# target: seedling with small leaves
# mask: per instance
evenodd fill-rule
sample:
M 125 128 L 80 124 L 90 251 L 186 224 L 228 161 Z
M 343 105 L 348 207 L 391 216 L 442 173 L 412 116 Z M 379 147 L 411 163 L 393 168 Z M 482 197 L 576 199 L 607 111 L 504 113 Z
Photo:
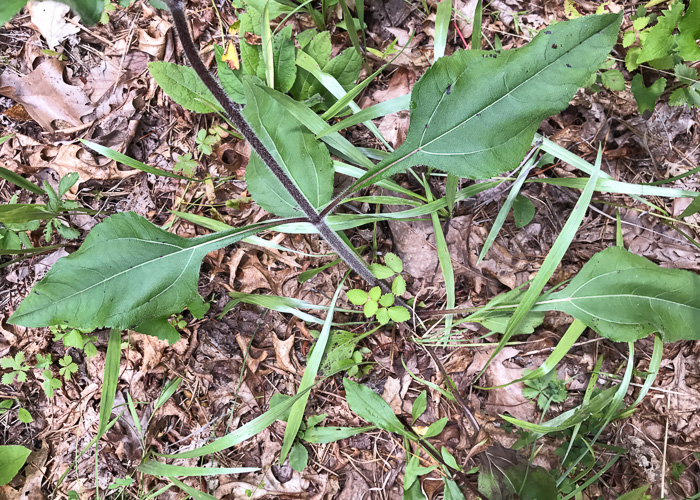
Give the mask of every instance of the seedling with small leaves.
M 54 334 L 53 341 L 62 341 L 65 347 L 72 347 L 84 351 L 87 357 L 92 357 L 97 354 L 97 350 L 93 342 L 97 340 L 97 337 L 88 335 L 92 330 L 70 329 L 64 329 L 59 326 L 50 326 L 50 331 Z
M 391 252 L 385 256 L 385 265 L 375 263 L 370 265 L 369 269 L 377 279 L 388 279 L 395 276 L 391 286 L 392 292 L 383 294 L 379 286 L 372 287 L 369 292 L 359 289 L 349 290 L 346 294 L 349 301 L 355 305 L 363 306 L 364 315 L 368 318 L 375 316 L 380 325 L 385 325 L 391 320 L 395 322 L 403 322 L 410 319 L 410 313 L 404 306 L 393 306 L 397 296 L 403 295 L 406 290 L 406 282 L 400 274 L 403 270 L 403 264 L 400 258 Z
M 560 403 L 566 400 L 567 396 L 567 392 L 565 386 L 565 381 L 561 380 L 556 377 L 556 372 L 552 371 L 541 377 L 524 381 L 525 387 L 522 392 L 524 397 L 531 399 L 536 399 L 538 407 L 545 412 L 551 403 Z M 525 370 L 524 375 L 530 374 L 530 370 Z
M 17 417 L 20 422 L 27 424 L 33 422 L 34 419 L 28 411 L 20 406 L 18 409 L 18 413 Z M 0 416 L 4 415 L 4 414 L 9 412 L 12 408 L 14 404 L 15 400 L 13 399 L 7 399 L 0 402 Z
M 78 370 L 78 366 L 73 360 L 72 356 L 66 354 L 63 358 L 59 359 L 59 364 L 61 367 L 59 370 L 59 374 L 68 382 L 71 378 L 72 374 L 76 373 Z
M 197 168 L 198 164 L 197 160 L 193 159 L 192 153 L 187 153 L 178 157 L 173 167 L 173 171 L 178 174 L 180 174 L 189 177 L 193 176 Z
M 30 367 L 25 364 L 25 353 L 19 350 L 13 358 L 8 356 L 0 359 L 0 367 L 3 369 L 10 369 L 11 371 L 3 375 L 1 381 L 3 384 L 10 385 L 15 379 L 19 382 L 26 382 L 27 378 L 27 372 L 29 371 Z

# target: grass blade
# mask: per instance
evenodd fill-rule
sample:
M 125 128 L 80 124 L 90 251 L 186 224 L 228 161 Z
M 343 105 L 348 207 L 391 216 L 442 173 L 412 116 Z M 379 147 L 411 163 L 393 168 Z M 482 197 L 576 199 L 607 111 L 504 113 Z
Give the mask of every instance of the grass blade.
M 269 0 L 265 5 L 262 18 L 261 35 L 262 52 L 265 69 L 266 81 L 269 88 L 274 88 L 274 61 L 272 41 L 272 35 L 270 25 Z
M 155 476 L 162 476 L 169 477 L 173 476 L 186 477 L 194 477 L 209 476 L 227 474 L 239 474 L 259 471 L 260 469 L 256 467 L 236 467 L 232 468 L 181 466 L 164 464 L 153 460 L 148 461 L 140 464 L 137 468 L 138 471 Z
M 501 208 L 493 225 L 485 241 L 478 258 L 477 265 L 481 262 L 494 242 L 504 223 L 516 197 L 519 193 L 530 171 L 535 163 L 535 158 L 532 152 L 537 150 L 532 150 L 530 159 L 526 158 L 526 162 L 516 180 L 513 184 L 506 200 Z
M 410 102 L 410 94 L 406 94 L 377 104 L 369 107 L 347 118 L 328 128 L 316 136 L 319 139 L 331 134 L 366 121 L 385 116 L 392 113 L 408 109 Z
M 3 167 L 0 167 L 0 178 L 3 178 L 8 181 L 23 189 L 30 191 L 38 195 L 45 195 L 44 191 L 33 183 L 29 181 L 20 175 L 13 172 Z M 2 139 L 10 138 L 12 136 L 5 136 L 7 137 Z M 2 141 L 1 144 L 6 141 Z
M 347 93 L 340 84 L 333 76 L 323 72 L 315 60 L 302 51 L 298 51 L 296 61 L 298 66 L 312 74 L 336 99 L 340 99 Z M 370 121 L 366 121 L 365 125 L 388 149 L 393 151 L 393 149 L 386 141 L 375 125 Z M 358 105 L 351 100 L 348 105 L 353 113 L 357 113 L 361 111 Z
M 474 15 L 472 36 L 471 37 L 471 50 L 476 50 L 480 49 L 481 45 L 482 20 L 483 12 L 483 0 L 478 0 L 477 3 Z
M 477 379 L 483 374 L 491 361 L 504 346 L 512 336 L 520 323 L 537 301 L 542 290 L 554 272 L 570 245 L 584 217 L 593 194 L 600 170 L 600 165 L 602 158 L 602 152 L 600 148 L 596 162 L 596 167 L 590 178 L 570 216 L 556 240 L 533 281 L 530 287 L 524 295 L 521 302 L 512 316 L 504 333 L 497 347 L 492 354 L 488 362 L 478 375 Z
M 112 327 L 109 334 L 108 345 L 106 355 L 102 390 L 100 404 L 100 410 L 98 430 L 98 435 L 104 434 L 110 418 L 116 393 L 119 376 L 119 372 L 121 349 L 121 331 Z
M 452 12 L 452 0 L 443 0 L 438 3 L 435 22 L 434 43 L 434 61 L 438 60 L 440 57 L 444 56 L 449 28 Z
M 335 305 L 340 294 L 345 277 L 340 283 L 331 301 L 322 330 L 310 356 L 307 359 L 307 364 L 299 386 L 298 395 L 303 395 L 293 405 L 290 412 L 285 431 L 282 448 L 280 454 L 280 464 L 284 462 L 295 440 L 303 418 L 304 413 L 310 392 L 309 391 L 314 384 L 326 347 L 330 334 L 335 309 Z
M 439 261 L 446 289 L 446 306 L 449 310 L 454 308 L 456 298 L 454 272 L 451 258 L 442 227 L 439 219 L 437 213 L 433 212 L 431 216 L 433 224 L 436 245 Z M 445 341 L 447 342 L 450 336 L 453 317 L 452 313 L 445 315 Z

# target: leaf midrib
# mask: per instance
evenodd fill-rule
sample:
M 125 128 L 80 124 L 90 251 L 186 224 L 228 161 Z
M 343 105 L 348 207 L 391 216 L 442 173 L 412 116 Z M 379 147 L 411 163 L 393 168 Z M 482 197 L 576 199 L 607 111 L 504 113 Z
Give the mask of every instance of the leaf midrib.
M 557 62 L 563 57 L 571 53 L 575 50 L 581 47 L 583 43 L 588 41 L 599 35 L 604 30 L 610 26 L 609 24 L 569 50 L 561 52 L 559 56 L 551 62 L 518 85 L 485 107 L 471 115 L 458 125 L 443 133 L 427 143 L 423 144 L 419 144 L 415 151 L 422 151 L 427 146 L 440 139 L 446 135 L 456 130 L 468 122 L 478 114 L 482 113 L 513 93 L 519 88 L 538 76 L 541 73 Z M 455 82 L 467 71 L 466 67 L 455 80 Z M 433 114 L 427 123 L 429 125 L 439 105 L 435 109 Z M 421 142 L 425 134 L 425 130 L 421 138 Z
M 181 252 L 192 251 L 192 255 L 188 261 L 188 266 L 197 249 L 206 245 L 214 244 L 218 241 L 224 240 L 235 235 L 229 234 L 216 239 L 206 241 L 190 247 L 179 247 L 177 245 L 161 242 L 130 237 L 119 238 L 107 240 L 105 242 L 114 242 L 124 240 L 134 240 L 154 244 L 163 244 L 180 248 L 180 250 L 161 256 L 133 266 L 110 276 L 94 284 L 75 292 L 72 294 L 53 301 L 53 304 L 58 304 L 62 302 L 84 293 L 94 288 L 110 281 L 124 274 L 158 261 L 163 262 L 168 258 L 179 255 Z M 165 289 L 166 290 L 180 279 L 187 267 L 186 265 L 179 277 Z M 36 309 L 32 311 L 21 315 L 26 316 L 36 311 Z

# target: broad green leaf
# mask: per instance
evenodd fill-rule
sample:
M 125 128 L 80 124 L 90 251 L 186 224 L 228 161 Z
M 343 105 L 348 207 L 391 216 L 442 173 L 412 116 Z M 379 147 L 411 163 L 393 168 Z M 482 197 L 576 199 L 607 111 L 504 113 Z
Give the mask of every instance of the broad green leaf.
M 291 40 L 292 30 L 291 24 L 279 31 L 273 38 L 273 55 L 275 83 L 275 88 L 281 92 L 286 93 L 291 89 L 295 81 L 297 72 L 294 41 Z
M 404 278 L 398 274 L 392 283 L 392 291 L 395 296 L 402 296 L 406 291 L 406 283 Z
M 260 226 L 241 228 L 189 239 L 176 236 L 161 229 L 134 213 L 119 213 L 94 227 L 79 250 L 57 262 L 20 305 L 10 319 L 11 323 L 31 327 L 58 325 L 88 330 L 106 327 L 134 330 L 159 337 L 173 343 L 179 339 L 178 333 L 167 321 L 171 314 L 180 313 L 186 306 L 198 318 L 206 311 L 206 305 L 197 291 L 200 263 L 207 253 L 236 242 L 261 230 Z
M 369 264 L 369 269 L 372 273 L 377 279 L 385 279 L 389 278 L 395 274 L 389 267 L 377 263 Z
M 353 304 L 358 306 L 363 305 L 367 302 L 368 295 L 364 290 L 358 289 L 347 290 L 346 295 L 349 301 Z
M 160 61 L 156 61 L 148 64 L 149 71 L 155 80 L 167 95 L 178 104 L 187 109 L 199 113 L 210 113 L 221 108 L 214 97 L 191 67 Z
M 24 408 L 19 408 L 18 411 L 18 419 L 23 423 L 30 423 L 34 420 L 30 413 Z
M 321 207 L 330 201 L 333 189 L 333 164 L 329 153 L 325 146 L 315 139 L 314 135 L 278 102 L 257 86 L 248 78 L 244 78 L 244 85 L 247 103 L 244 109 L 244 115 L 255 132 L 293 182 L 303 192 L 314 207 Z M 269 212 L 283 216 L 298 216 L 302 214 L 296 203 L 279 181 L 271 172 L 256 153 L 252 153 L 246 171 L 246 180 L 248 188 L 256 203 Z
M 302 47 L 303 51 L 314 59 L 320 67 L 324 67 L 329 63 L 332 50 L 332 46 L 329 32 L 325 31 L 315 35 L 306 46 Z M 309 72 L 301 68 L 297 68 L 297 76 L 293 86 L 289 93 L 298 100 L 304 100 L 312 97 L 309 91 L 316 80 Z M 296 40 L 299 41 L 299 35 Z
M 479 472 L 478 484 L 479 492 L 491 500 L 499 499 L 503 500 L 510 499 L 533 500 L 552 499 L 559 498 L 559 496 L 554 478 L 543 468 L 530 465 L 525 458 L 517 455 L 515 451 L 497 443 L 486 450 Z
M 430 425 L 423 436 L 424 439 L 430 438 L 436 436 L 441 433 L 447 423 L 448 419 L 447 417 L 443 417 Z
M 552 294 L 534 308 L 538 310 L 559 310 L 571 315 L 593 329 L 602 336 L 615 341 L 633 341 L 658 331 L 665 343 L 683 339 L 696 340 L 700 338 L 697 326 L 700 322 L 700 276 L 688 271 L 662 268 L 643 257 L 631 253 L 619 247 L 611 247 L 593 256 L 564 290 Z
M 625 89 L 625 84 L 624 77 L 620 71 L 616 69 L 612 69 L 601 73 L 601 82 L 604 86 L 610 90 L 615 91 L 621 91 Z
M 67 5 L 80 16 L 81 20 L 84 24 L 91 25 L 96 24 L 101 18 L 104 7 L 104 0 L 57 0 Z
M 8 445 L 0 446 L 0 485 L 6 485 L 17 475 L 25 463 L 27 458 L 31 452 L 30 450 L 22 446 Z
M 293 445 L 289 454 L 289 463 L 293 470 L 298 472 L 302 472 L 306 467 L 308 460 L 308 451 L 304 445 L 297 441 Z
M 700 60 L 700 48 L 697 41 L 700 37 L 700 0 L 690 0 L 689 5 L 683 17 L 678 23 L 679 35 L 675 36 L 677 45 L 678 55 L 686 61 L 695 61 Z
M 389 175 L 416 165 L 426 164 L 459 176 L 475 179 L 487 178 L 516 167 L 527 151 L 541 121 L 565 108 L 576 91 L 600 66 L 615 42 L 622 16 L 606 14 L 585 17 L 555 24 L 543 30 L 528 44 L 522 48 L 503 51 L 461 51 L 438 60 L 424 75 L 414 87 L 411 96 L 411 122 L 405 142 L 354 185 L 352 189 L 358 189 Z
M 262 50 L 260 46 L 248 44 L 244 36 L 240 36 L 240 51 L 243 72 L 249 75 L 258 75 L 259 69 L 262 65 Z M 240 35 L 245 35 L 247 33 L 261 35 L 262 15 L 262 8 L 259 12 L 255 9 L 247 9 L 239 16 L 240 24 Z M 262 69 L 264 79 L 264 66 Z
M 645 87 L 643 81 L 643 77 L 641 73 L 637 73 L 633 78 L 631 84 L 631 90 L 638 105 L 639 114 L 643 114 L 646 112 L 653 112 L 656 102 L 659 98 L 665 89 L 667 81 L 665 78 L 658 78 L 650 87 Z
M 365 386 L 344 378 L 343 383 L 346 393 L 346 399 L 351 410 L 365 420 L 386 431 L 397 433 L 403 436 L 416 438 L 413 434 L 407 431 L 398 419 L 389 405 L 382 398 L 369 388 Z
M 645 494 L 649 488 L 649 484 L 641 487 L 620 496 L 617 500 L 650 500 L 652 496 Z
M 388 309 L 388 314 L 392 321 L 398 322 L 402 322 L 407 321 L 411 318 L 410 313 L 405 307 L 401 306 L 394 306 L 389 308 Z
M 513 213 L 515 225 L 518 228 L 522 228 L 531 222 L 535 214 L 535 209 L 534 205 L 530 199 L 522 195 L 518 194 L 515 198 L 513 204 Z
M 4 0 L 0 5 L 0 25 L 10 21 L 14 16 L 16 14 L 24 7 L 28 0 Z
M 390 252 L 385 255 L 385 263 L 390 269 L 396 273 L 401 273 L 403 270 L 403 264 L 401 260 L 398 256 Z
M 641 52 L 636 62 L 638 64 L 670 56 L 675 42 L 672 34 L 684 10 L 684 6 L 682 2 L 677 1 L 670 4 L 669 10 L 663 11 L 663 15 L 658 18 L 658 22 L 649 32 L 643 44 Z
M 217 74 L 221 85 L 231 99 L 240 104 L 245 105 L 245 96 L 243 90 L 242 79 L 243 69 L 232 70 L 226 62 L 222 60 L 224 49 L 216 44 L 215 46 L 215 54 L 217 65 Z

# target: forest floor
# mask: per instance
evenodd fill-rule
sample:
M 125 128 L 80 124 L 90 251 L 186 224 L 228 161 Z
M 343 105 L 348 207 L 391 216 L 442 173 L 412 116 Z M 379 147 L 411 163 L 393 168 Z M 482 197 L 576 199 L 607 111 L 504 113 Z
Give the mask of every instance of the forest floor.
M 268 409 L 271 395 L 296 393 L 317 325 L 254 304 L 238 303 L 220 318 L 232 292 L 278 295 L 327 306 L 346 270 L 337 264 L 301 283 L 300 274 L 333 261 L 330 249 L 319 237 L 268 232 L 261 236 L 296 253 L 243 243 L 208 254 L 201 269 L 199 291 L 212 305 L 202 320 L 185 313 L 177 319 L 182 340 L 172 344 L 134 332 L 125 332 L 114 416 L 124 409 L 128 397 L 140 404 L 142 436 L 127 411 L 99 442 L 97 464 L 94 447 L 77 457 L 94 436 L 98 424 L 108 331 L 93 332 L 96 355 L 62 344 L 47 328 L 23 328 L 6 320 L 56 260 L 76 250 L 92 227 L 112 213 L 131 210 L 184 238 L 209 232 L 175 216 L 170 210 L 188 211 L 238 227 L 270 218 L 248 195 L 243 178 L 251 148 L 227 132 L 197 162 L 195 177 L 229 177 L 228 183 L 199 183 L 151 175 L 93 154 L 78 139 L 101 143 L 147 164 L 171 172 L 178 156 L 197 153 L 196 133 L 221 123 L 219 117 L 188 112 L 164 94 L 146 69 L 149 61 L 185 62 L 168 13 L 139 0 L 126 9 L 116 5 L 106 22 L 88 28 L 65 16 L 43 17 L 24 11 L 0 29 L 0 92 L 13 81 L 14 98 L 0 96 L 0 136 L 15 134 L 0 146 L 0 165 L 41 186 L 44 181 L 55 187 L 71 171 L 80 177 L 66 197 L 95 212 L 65 219 L 81 236 L 68 240 L 55 232 L 45 242 L 42 228 L 30 233 L 34 245 L 61 245 L 58 249 L 27 257 L 0 268 L 0 358 L 23 352 L 26 360 L 49 355 L 55 360 L 70 355 L 76 370 L 47 398 L 39 368 L 29 369 L 27 381 L 0 385 L 0 400 L 13 400 L 12 410 L 0 414 L 0 444 L 21 444 L 34 450 L 22 475 L 0 489 L 0 499 L 66 498 L 72 489 L 82 498 L 95 498 L 95 484 L 107 498 L 144 498 L 168 480 L 135 472 L 146 448 L 161 453 L 183 451 L 245 424 Z M 608 425 L 595 447 L 595 471 L 603 469 L 617 447 L 627 451 L 586 490 L 582 498 L 612 498 L 648 483 L 653 496 L 680 499 L 693 497 L 700 489 L 700 343 L 682 341 L 665 345 L 660 372 L 646 399 L 631 417 Z M 179 466 L 262 467 L 261 472 L 185 479 L 185 483 L 219 498 L 401 499 L 406 452 L 403 442 L 378 429 L 330 444 L 308 444 L 308 467 L 301 473 L 278 461 L 285 425 L 280 420 L 242 444 L 202 459 L 182 459 Z M 522 382 L 491 390 L 476 388 L 506 385 L 542 363 L 557 344 L 571 320 L 563 314 L 550 314 L 531 335 L 520 335 L 491 362 L 477 385 L 474 378 L 488 363 L 493 347 L 484 327 L 468 323 L 454 329 L 451 344 L 434 347 L 445 369 L 492 440 L 510 447 L 520 435 L 498 416 L 505 413 L 535 423 L 579 405 L 595 362 L 603 355 L 602 372 L 615 375 L 628 359 L 626 345 L 605 340 L 589 329 L 557 367 L 558 379 L 566 381 L 567 398 L 543 411 L 524 395 Z M 539 132 L 593 164 L 602 143 L 602 169 L 620 181 L 638 183 L 670 178 L 698 166 L 700 135 L 697 109 L 659 102 L 651 116 L 640 116 L 628 84 L 624 91 L 581 89 L 566 110 L 542 123 Z M 478 306 L 534 277 L 576 202 L 578 193 L 563 187 L 533 183 L 522 188 L 535 207 L 534 220 L 518 229 L 510 216 L 486 258 L 477 265 L 477 256 L 508 192 L 499 187 L 457 204 L 447 232 L 458 306 Z M 397 414 L 409 420 L 415 399 L 427 388 L 430 403 L 415 425 L 424 427 L 446 416 L 449 424 L 432 442 L 471 468 L 472 435 L 461 408 L 419 380 L 442 384 L 443 378 L 407 323 L 382 329 L 360 340 L 356 348 L 372 369 L 358 379 L 381 395 Z M 685 228 L 687 238 L 626 196 L 598 194 L 552 282 L 568 280 L 597 252 L 616 243 L 616 210 L 621 216 L 625 248 L 662 266 L 700 272 L 700 256 L 693 227 Z M 405 50 L 355 101 L 363 108 L 407 93 L 430 65 L 435 31 L 435 2 L 366 0 L 366 45 L 383 51 L 394 38 Z M 401 256 L 410 295 L 436 309 L 445 305 L 445 285 L 439 265 L 432 222 L 428 219 L 368 225 L 346 232 L 352 243 Z M 566 19 L 563 2 L 494 0 L 484 8 L 483 48 L 498 39 L 504 49 L 522 46 L 542 27 Z M 192 32 L 207 62 L 213 61 L 213 44 L 225 45 L 232 39 L 227 30 L 238 14 L 229 2 L 188 1 Z M 325 379 L 311 394 L 306 415 L 327 414 L 323 425 L 358 427 L 367 424 L 350 410 L 344 398 L 341 374 Z M 448 36 L 447 55 L 469 46 L 475 0 L 453 0 L 455 11 Z M 397 147 L 406 137 L 410 112 L 402 111 L 374 121 L 389 143 Z M 636 342 L 636 369 L 626 402 L 633 402 L 650 362 L 653 338 Z M 353 46 L 348 33 L 339 26 L 340 5 L 330 8 L 328 23 L 334 55 Z M 534 462 L 549 469 L 558 467 L 563 436 L 544 439 Z M 0 203 L 7 204 L 16 193 L 19 203 L 46 203 L 46 199 L 0 179 Z M 560 161 L 533 172 L 533 176 L 576 177 L 575 168 Z M 688 206 L 687 200 L 650 198 L 675 218 Z M 381 146 L 359 125 L 346 132 L 356 145 Z M 437 476 L 426 475 L 421 485 L 430 500 L 444 493 Z M 174 394 L 153 413 L 153 405 L 169 381 L 182 379 Z M 297 14 L 289 20 L 295 34 L 314 26 L 309 14 Z M 625 1 L 609 3 L 610 11 L 625 11 L 624 30 L 638 4 Z M 357 335 L 369 328 L 360 315 L 338 314 L 340 320 L 360 322 L 345 328 Z M 697 192 L 700 178 L 697 174 L 670 185 Z M 173 486 L 158 498 L 182 498 L 187 495 Z M 361 289 L 365 283 L 352 275 L 344 287 Z M 27 424 L 18 418 L 17 408 L 26 408 L 33 420 Z M 409 190 L 417 187 L 408 175 L 395 178 Z M 581 2 L 580 12 L 591 15 L 598 5 Z M 611 53 L 624 73 L 620 45 Z M 444 183 L 434 182 L 435 195 L 444 196 Z M 355 309 L 342 293 L 338 307 Z M 373 72 L 384 63 L 369 57 Z M 356 204 L 356 211 L 370 211 L 367 204 Z

